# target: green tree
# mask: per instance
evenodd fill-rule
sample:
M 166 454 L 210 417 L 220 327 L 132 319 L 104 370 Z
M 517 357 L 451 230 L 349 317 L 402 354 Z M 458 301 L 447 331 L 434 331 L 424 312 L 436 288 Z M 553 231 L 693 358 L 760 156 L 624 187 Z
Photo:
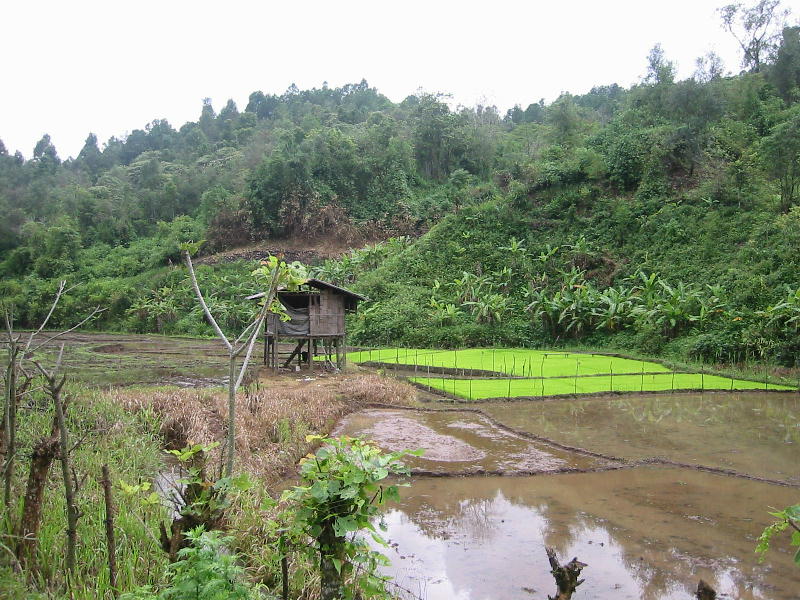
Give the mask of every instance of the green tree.
M 756 72 L 761 71 L 770 54 L 774 52 L 777 46 L 781 31 L 789 11 L 780 9 L 781 0 L 761 0 L 749 7 L 740 2 L 727 5 L 719 9 L 723 27 L 736 39 L 743 53 L 742 62 L 742 67 L 748 70 Z
M 77 162 L 87 173 L 94 182 L 104 166 L 104 158 L 98 147 L 97 137 L 93 132 L 86 138 L 85 143 L 78 156 Z
M 440 96 L 426 94 L 417 99 L 418 103 L 414 112 L 414 122 L 413 137 L 415 154 L 420 172 L 430 179 L 440 181 L 447 177 L 456 164 L 463 149 L 458 117 L 451 112 Z
M 213 108 L 211 98 L 204 98 L 200 117 L 198 121 L 199 128 L 210 141 L 218 141 L 218 127 L 216 121 L 216 114 Z
M 647 58 L 647 69 L 644 81 L 650 84 L 670 84 L 674 82 L 676 67 L 674 62 L 667 59 L 664 50 L 659 42 L 650 51 Z
M 238 108 L 233 100 L 229 99 L 226 104 L 221 110 L 217 118 L 217 125 L 220 133 L 220 137 L 227 142 L 233 142 L 235 138 L 235 126 L 239 116 Z
M 49 135 L 45 134 L 37 143 L 33 150 L 33 161 L 48 170 L 53 170 L 62 162 L 58 156 L 55 146 L 52 143 Z
M 792 205 L 796 203 L 800 189 L 800 109 L 795 109 L 787 120 L 775 126 L 770 134 L 763 140 L 762 152 L 766 169 L 768 173 L 779 181 L 780 197 L 780 212 L 788 212 Z
M 554 143 L 562 145 L 566 147 L 571 147 L 575 145 L 582 125 L 582 121 L 573 98 L 570 94 L 563 94 L 550 106 L 546 112 L 546 123 L 552 127 L 552 138 Z
M 693 75 L 693 79 L 700 83 L 707 83 L 718 80 L 724 75 L 725 71 L 724 64 L 721 58 L 714 51 L 709 51 L 703 56 L 696 58 L 696 69 Z
M 261 91 L 255 91 L 249 97 L 249 101 L 245 110 L 246 112 L 255 113 L 258 119 L 267 119 L 275 116 L 277 108 L 280 104 L 279 97 L 272 95 L 266 95 Z
M 769 73 L 771 81 L 783 99 L 788 103 L 800 100 L 800 27 L 788 27 L 783 29 L 781 43 L 776 55 L 776 59 Z

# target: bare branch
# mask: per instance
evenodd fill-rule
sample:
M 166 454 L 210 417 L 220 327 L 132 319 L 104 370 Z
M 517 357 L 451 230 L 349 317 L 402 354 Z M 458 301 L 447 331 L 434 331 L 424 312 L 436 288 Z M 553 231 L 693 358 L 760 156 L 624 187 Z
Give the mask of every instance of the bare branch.
M 253 333 L 249 341 L 246 354 L 238 377 L 235 386 L 235 390 L 240 386 L 244 377 L 251 355 L 253 349 L 260 329 L 260 325 L 263 321 L 266 314 L 264 312 L 258 322 L 258 326 L 254 328 Z
M 206 316 L 216 333 L 218 337 L 222 340 L 229 352 L 233 352 L 233 347 L 228 339 L 224 334 L 211 313 L 204 299 L 199 287 L 189 252 L 184 250 L 183 253 L 184 259 L 188 269 L 193 288 Z
M 30 334 L 30 335 L 24 349 L 24 353 L 27 353 L 35 336 L 39 334 L 46 326 L 59 302 L 62 295 L 63 295 L 66 284 L 66 280 L 61 280 L 53 302 L 48 313 L 36 331 Z
M 260 318 L 260 311 L 258 315 L 255 320 L 250 323 L 235 340 L 232 345 L 235 347 L 244 339 L 249 339 L 251 328 L 255 326 L 258 322 Z M 241 351 L 239 348 L 239 352 L 235 353 L 238 355 Z
M 105 311 L 107 309 L 98 307 L 97 305 L 90 315 L 74 326 L 70 328 L 52 336 L 36 346 L 31 352 L 35 352 L 37 351 L 47 344 L 51 342 L 59 337 L 71 332 L 78 328 L 99 314 Z M 27 355 L 27 348 L 26 353 Z
M 38 387 L 31 388 L 19 394 L 19 397 L 22 398 L 27 395 L 28 395 L 41 391 L 45 389 L 44 386 L 36 386 Z
M 13 334 L 13 319 L 11 318 L 9 310 L 6 308 L 4 308 L 4 315 L 6 330 L 9 341 L 10 344 L 14 345 Z
M 48 372 L 38 361 L 32 360 L 33 363 L 37 368 L 41 374 L 45 379 L 49 379 L 50 378 L 50 374 Z
M 253 339 L 255 339 L 260 331 L 260 326 L 263 322 L 266 316 L 267 309 L 265 304 L 260 311 L 255 321 L 254 321 L 244 330 L 249 332 L 245 340 L 238 348 L 234 348 L 232 355 L 234 357 L 238 357 L 251 343 Z
M 59 371 L 61 366 L 63 357 L 64 349 L 64 343 L 62 343 L 60 347 L 58 356 L 57 357 L 56 363 L 52 372 L 53 376 Z

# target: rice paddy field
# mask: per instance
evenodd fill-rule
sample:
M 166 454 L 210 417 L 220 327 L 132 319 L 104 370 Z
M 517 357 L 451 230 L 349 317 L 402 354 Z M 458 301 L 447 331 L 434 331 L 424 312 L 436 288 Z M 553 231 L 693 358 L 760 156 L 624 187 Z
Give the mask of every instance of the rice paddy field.
M 482 349 L 440 350 L 405 348 L 389 348 L 347 353 L 348 360 L 357 363 L 382 363 L 420 369 L 451 369 L 467 371 L 484 371 L 520 377 L 556 377 L 636 373 L 667 373 L 670 369 L 658 363 L 608 355 L 537 350 L 520 348 L 516 349 L 496 348 Z
M 792 391 L 792 387 L 746 380 L 733 379 L 714 375 L 691 373 L 673 373 L 575 377 L 550 377 L 531 379 L 508 378 L 504 379 L 469 379 L 414 377 L 409 379 L 415 383 L 467 400 L 481 400 L 493 398 L 513 398 L 536 397 L 612 392 L 650 392 L 678 390 L 779 390 Z
M 793 391 L 796 387 L 702 373 L 676 372 L 659 363 L 610 355 L 525 349 L 482 349 L 442 350 L 411 348 L 385 348 L 348 353 L 348 360 L 362 364 L 396 365 L 398 369 L 415 373 L 408 379 L 416 384 L 464 400 L 481 400 L 497 398 L 529 398 L 584 394 L 653 392 L 699 390 L 735 391 L 748 390 Z

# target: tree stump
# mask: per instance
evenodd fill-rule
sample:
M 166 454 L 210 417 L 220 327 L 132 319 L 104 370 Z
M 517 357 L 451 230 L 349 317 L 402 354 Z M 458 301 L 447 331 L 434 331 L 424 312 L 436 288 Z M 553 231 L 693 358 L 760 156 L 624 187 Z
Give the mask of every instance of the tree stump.
M 700 600 L 716 600 L 717 595 L 715 590 L 708 585 L 705 581 L 701 579 L 698 584 L 696 593 L 696 597 Z
M 588 565 L 577 560 L 577 557 L 573 558 L 570 562 L 564 565 L 559 564 L 554 548 L 546 547 L 546 551 L 551 568 L 551 572 L 557 584 L 557 592 L 556 596 L 548 596 L 548 600 L 570 600 L 577 587 L 585 581 L 579 578 L 581 570 Z
M 39 440 L 33 448 L 29 473 L 23 504 L 23 511 L 17 531 L 18 541 L 16 551 L 17 558 L 21 566 L 26 567 L 34 571 L 36 567 L 35 562 L 38 545 L 45 491 L 51 466 L 58 454 L 59 448 L 59 439 L 52 433 L 50 437 Z

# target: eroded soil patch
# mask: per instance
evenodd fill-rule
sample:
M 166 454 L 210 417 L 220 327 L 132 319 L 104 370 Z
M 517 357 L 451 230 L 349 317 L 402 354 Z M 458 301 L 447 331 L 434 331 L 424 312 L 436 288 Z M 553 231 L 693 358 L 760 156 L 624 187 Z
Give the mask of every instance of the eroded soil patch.
M 424 449 L 423 457 L 408 457 L 406 461 L 414 473 L 434 475 L 441 474 L 457 475 L 496 474 L 515 475 L 593 470 L 618 466 L 615 462 L 599 457 L 591 456 L 530 439 L 498 426 L 477 412 L 469 411 L 435 411 L 371 409 L 352 414 L 342 420 L 334 432 L 337 435 L 362 436 L 375 441 L 386 451 Z

